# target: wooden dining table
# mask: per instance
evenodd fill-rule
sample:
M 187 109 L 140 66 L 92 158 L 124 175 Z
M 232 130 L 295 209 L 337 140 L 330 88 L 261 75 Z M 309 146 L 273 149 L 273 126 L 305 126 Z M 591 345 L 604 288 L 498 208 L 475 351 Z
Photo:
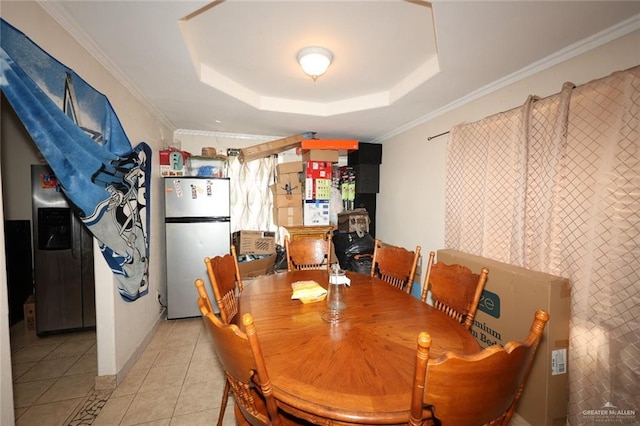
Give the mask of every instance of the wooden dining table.
M 430 355 L 436 357 L 447 350 L 470 354 L 480 351 L 479 345 L 469 332 L 453 319 L 435 308 L 377 278 L 353 272 L 346 272 L 351 284 L 346 290 L 345 319 L 337 323 L 327 323 L 321 317 L 321 312 L 328 310 L 325 301 L 306 304 L 291 298 L 292 290 L 291 284 L 298 281 L 317 281 L 323 288 L 328 288 L 328 272 L 324 270 L 281 272 L 260 277 L 246 283 L 240 298 L 240 315 L 251 312 L 271 382 L 274 396 L 283 410 L 317 424 L 399 424 L 408 422 L 418 334 L 426 330 L 433 340 Z

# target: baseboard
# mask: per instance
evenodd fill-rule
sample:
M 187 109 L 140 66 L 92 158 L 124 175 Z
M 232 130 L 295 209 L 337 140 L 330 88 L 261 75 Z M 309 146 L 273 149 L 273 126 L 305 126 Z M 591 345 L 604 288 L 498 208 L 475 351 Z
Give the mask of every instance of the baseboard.
M 124 379 L 128 373 L 138 360 L 152 339 L 160 324 L 166 318 L 166 308 L 163 308 L 156 319 L 154 324 L 149 331 L 141 343 L 121 369 L 117 373 L 116 375 L 109 375 L 97 376 L 95 379 L 95 390 L 104 390 L 115 389 Z

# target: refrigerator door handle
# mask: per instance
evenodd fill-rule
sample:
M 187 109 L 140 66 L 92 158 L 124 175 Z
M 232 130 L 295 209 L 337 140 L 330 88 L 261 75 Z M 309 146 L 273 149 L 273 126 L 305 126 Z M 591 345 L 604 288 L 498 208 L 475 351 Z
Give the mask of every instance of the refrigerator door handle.
M 72 235 L 73 243 L 71 247 L 71 255 L 74 260 L 78 260 L 79 258 L 77 251 L 78 248 L 81 247 L 81 233 L 79 227 L 82 226 L 79 221 L 75 216 L 71 216 L 71 231 Z

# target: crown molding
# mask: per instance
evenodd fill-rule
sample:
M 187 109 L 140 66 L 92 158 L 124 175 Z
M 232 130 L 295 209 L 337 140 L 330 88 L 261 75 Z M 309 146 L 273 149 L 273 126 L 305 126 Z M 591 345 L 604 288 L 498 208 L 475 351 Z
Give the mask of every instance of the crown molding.
M 175 130 L 175 125 L 148 99 L 144 95 L 119 67 L 115 65 L 86 32 L 79 27 L 63 6 L 63 2 L 40 0 L 36 0 L 39 6 L 57 22 L 94 58 L 128 91 L 163 124 L 171 130 Z
M 371 142 L 378 143 L 403 133 L 417 126 L 430 121 L 446 113 L 461 107 L 469 103 L 552 67 L 621 37 L 640 29 L 640 14 L 637 14 L 618 24 L 573 44 L 533 63 L 528 66 L 517 71 L 464 96 L 426 115 L 405 124 L 375 139 Z
M 176 129 L 174 132 L 174 137 L 182 135 L 193 136 L 197 136 L 217 138 L 239 139 L 244 140 L 261 141 L 265 142 L 284 138 L 284 136 L 274 136 L 260 135 L 244 134 L 230 133 L 207 131 L 198 130 L 182 129 Z

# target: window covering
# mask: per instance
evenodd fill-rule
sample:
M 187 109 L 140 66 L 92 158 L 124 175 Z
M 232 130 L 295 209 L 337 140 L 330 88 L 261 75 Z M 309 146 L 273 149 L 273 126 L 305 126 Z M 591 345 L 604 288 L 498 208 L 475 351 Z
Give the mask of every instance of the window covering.
M 640 188 L 640 66 L 575 87 L 570 82 L 564 85 L 562 92 L 544 99 L 530 97 L 521 108 L 494 115 L 474 123 L 462 124 L 452 129 L 448 143 L 445 212 L 445 241 L 446 247 L 531 269 L 567 277 L 571 280 L 571 308 L 569 355 L 569 422 L 573 425 L 612 423 L 636 423 L 640 389 Z M 594 416 L 594 412 L 605 413 L 605 417 Z M 614 417 L 606 417 L 611 409 Z

